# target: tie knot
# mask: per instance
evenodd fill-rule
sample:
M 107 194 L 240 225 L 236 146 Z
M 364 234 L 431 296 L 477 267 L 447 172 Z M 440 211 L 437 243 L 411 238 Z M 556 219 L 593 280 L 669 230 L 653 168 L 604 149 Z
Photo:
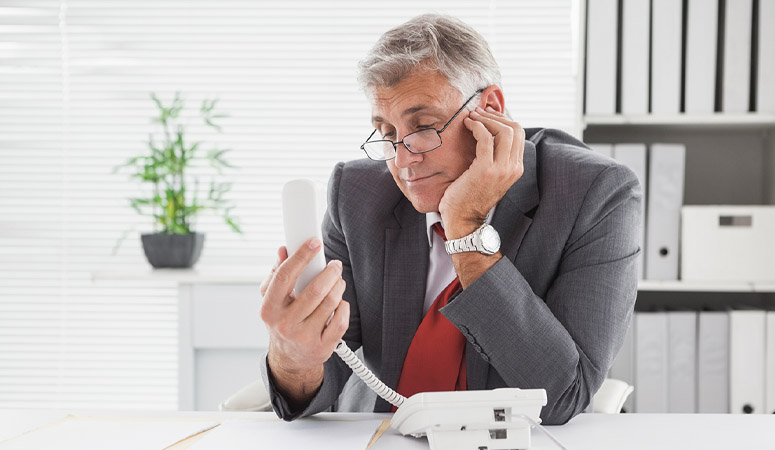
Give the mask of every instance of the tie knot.
M 440 222 L 435 222 L 432 226 L 433 231 L 438 235 L 445 241 L 447 240 L 443 227 L 442 227 Z

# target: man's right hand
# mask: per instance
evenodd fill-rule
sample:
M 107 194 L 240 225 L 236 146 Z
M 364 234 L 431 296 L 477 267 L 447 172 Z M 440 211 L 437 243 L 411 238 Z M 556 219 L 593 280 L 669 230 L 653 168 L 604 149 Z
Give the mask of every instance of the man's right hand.
M 270 338 L 267 362 L 277 389 L 286 396 L 292 408 L 307 405 L 323 382 L 323 364 L 330 356 L 349 325 L 349 303 L 341 299 L 347 285 L 342 278 L 342 263 L 333 259 L 322 272 L 298 295 L 292 292 L 297 278 L 321 248 L 321 241 L 314 237 L 288 258 L 286 247 L 281 247 L 278 252 L 278 261 L 260 287 L 263 300 L 261 316 L 268 329 Z

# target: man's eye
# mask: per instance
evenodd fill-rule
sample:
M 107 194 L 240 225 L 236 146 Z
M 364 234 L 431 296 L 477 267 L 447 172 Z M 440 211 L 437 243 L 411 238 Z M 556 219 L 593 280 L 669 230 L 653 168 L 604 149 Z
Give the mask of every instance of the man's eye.
M 382 134 L 383 139 L 391 139 L 395 136 L 395 132 L 387 132 L 389 133 Z
M 428 124 L 430 125 L 417 125 L 417 129 L 425 129 L 432 128 L 433 126 L 433 124 Z

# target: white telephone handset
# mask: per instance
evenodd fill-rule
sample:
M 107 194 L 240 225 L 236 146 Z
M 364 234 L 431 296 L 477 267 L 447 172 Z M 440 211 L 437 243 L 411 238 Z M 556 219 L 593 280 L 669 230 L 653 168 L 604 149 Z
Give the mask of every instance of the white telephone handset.
M 545 389 L 502 388 L 493 390 L 419 393 L 407 399 L 384 384 L 367 368 L 341 339 L 334 351 L 372 390 L 385 400 L 398 408 L 391 421 L 391 426 L 402 434 L 416 437 L 427 436 L 431 450 L 438 449 L 480 449 L 495 448 L 528 449 L 530 445 L 530 429 L 532 425 L 538 426 L 540 410 L 547 402 Z M 287 182 L 283 189 L 283 209 L 286 244 L 289 255 L 293 254 L 304 242 L 313 237 L 321 238 L 321 226 L 325 203 L 325 190 L 321 184 L 307 179 L 298 179 Z M 326 266 L 324 254 L 320 251 L 299 277 L 295 286 L 297 294 Z M 564 447 L 549 435 L 559 446 Z
M 306 179 L 297 179 L 288 182 L 283 186 L 282 196 L 284 227 L 287 251 L 289 256 L 296 252 L 310 238 L 316 237 L 322 241 L 321 227 L 325 206 L 325 187 L 319 183 Z M 295 291 L 297 295 L 306 287 L 308 283 L 325 268 L 326 264 L 324 253 L 321 249 L 296 280 Z

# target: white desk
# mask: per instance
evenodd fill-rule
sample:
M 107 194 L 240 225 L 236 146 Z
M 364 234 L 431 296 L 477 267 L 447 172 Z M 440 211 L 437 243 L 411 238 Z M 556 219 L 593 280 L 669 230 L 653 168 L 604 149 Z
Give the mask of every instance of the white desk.
M 770 450 L 775 449 L 775 415 L 632 414 L 612 415 L 582 414 L 566 425 L 547 427 L 569 450 L 584 450 L 695 449 L 710 450 L 719 449 Z M 194 418 L 221 421 L 239 419 L 269 420 L 277 418 L 271 413 L 154 412 L 75 412 L 70 413 L 79 417 L 163 419 Z M 0 410 L 0 441 L 15 433 L 20 433 L 55 421 L 69 412 Z M 394 430 L 389 430 L 373 445 L 372 450 L 405 449 L 428 450 L 427 440 L 400 436 Z M 340 420 L 390 419 L 391 414 L 349 413 L 326 413 L 318 416 L 328 419 Z M 558 448 L 538 430 L 533 430 L 533 450 L 550 450 Z M 195 437 L 170 447 L 176 450 L 186 449 Z M 277 419 L 276 426 L 281 427 L 286 425 Z M 309 448 L 315 448 L 315 442 L 310 442 Z

